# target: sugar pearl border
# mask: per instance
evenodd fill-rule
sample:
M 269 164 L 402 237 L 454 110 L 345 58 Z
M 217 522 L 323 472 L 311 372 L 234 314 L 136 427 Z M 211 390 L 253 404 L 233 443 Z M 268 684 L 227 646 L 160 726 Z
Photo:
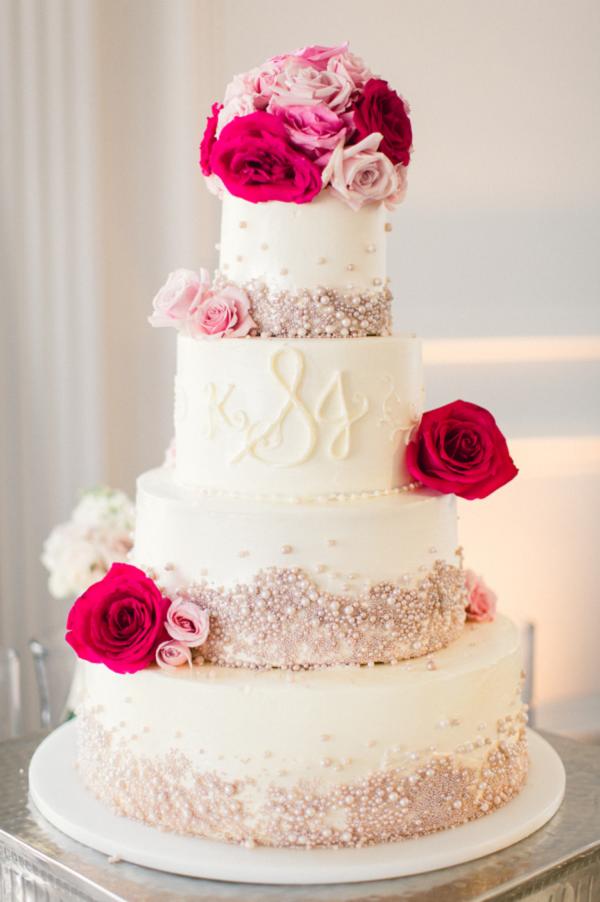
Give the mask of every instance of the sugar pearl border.
M 390 335 L 392 294 L 387 287 L 378 287 L 383 284 L 383 279 L 373 279 L 374 289 L 358 291 L 347 288 L 341 291 L 331 287 L 319 286 L 314 289 L 282 289 L 270 286 L 266 282 L 255 279 L 237 284 L 246 292 L 250 300 L 250 313 L 257 327 L 254 334 L 263 337 L 309 338 L 346 338 Z M 224 273 L 217 271 L 214 280 L 214 287 L 219 290 L 232 282 Z M 287 270 L 281 269 L 281 275 L 287 274 Z
M 278 667 L 293 670 L 304 670 L 334 666 L 392 663 L 429 654 L 446 646 L 459 636 L 464 626 L 467 600 L 464 573 L 461 568 L 442 560 L 436 560 L 428 571 L 424 569 L 417 580 L 409 573 L 395 581 L 381 581 L 358 591 L 331 592 L 322 589 L 305 569 L 298 567 L 271 567 L 260 571 L 251 581 L 228 588 L 214 586 L 205 581 L 171 590 L 171 599 L 192 601 L 210 614 L 210 631 L 208 639 L 201 649 L 204 661 L 221 666 L 256 669 Z
M 151 757 L 134 752 L 130 743 L 103 727 L 96 716 L 85 713 L 79 716 L 78 771 L 88 789 L 120 816 L 130 817 L 162 830 L 244 845 L 295 848 L 356 848 L 407 839 L 451 828 L 498 810 L 521 791 L 529 771 L 525 728 L 519 727 L 512 738 L 497 740 L 473 758 L 473 751 L 430 755 L 409 772 L 396 766 L 365 772 L 360 778 L 332 783 L 301 780 L 282 784 L 273 773 L 260 788 L 253 781 L 231 778 L 214 771 L 201 771 L 176 747 L 166 754 Z

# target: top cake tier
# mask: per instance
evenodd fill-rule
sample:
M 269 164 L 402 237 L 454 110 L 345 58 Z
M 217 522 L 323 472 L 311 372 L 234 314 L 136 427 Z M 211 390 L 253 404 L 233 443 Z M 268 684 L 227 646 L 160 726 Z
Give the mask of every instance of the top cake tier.
M 221 229 L 219 276 L 224 285 L 233 283 L 243 290 L 249 301 L 250 314 L 257 330 L 264 336 L 296 338 L 357 337 L 389 335 L 391 331 L 391 293 L 387 287 L 386 268 L 386 212 L 382 205 L 368 205 L 355 212 L 330 194 L 322 193 L 312 203 L 300 205 L 277 202 L 254 204 L 230 195 L 224 195 Z
M 386 231 L 390 229 L 383 204 L 366 205 L 356 212 L 330 194 L 322 193 L 312 203 L 300 205 L 277 202 L 256 205 L 227 194 L 223 197 L 219 266 L 220 271 L 229 279 L 242 284 L 254 281 L 285 292 L 331 288 L 337 294 L 381 293 L 386 283 Z

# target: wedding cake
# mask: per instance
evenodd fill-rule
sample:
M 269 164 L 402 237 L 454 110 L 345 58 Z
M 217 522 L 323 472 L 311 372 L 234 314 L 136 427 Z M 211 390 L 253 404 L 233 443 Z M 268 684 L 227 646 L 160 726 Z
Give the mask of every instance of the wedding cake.
M 475 573 L 464 569 L 457 534 L 456 496 L 482 499 L 517 475 L 504 438 L 488 410 L 461 400 L 425 410 L 420 342 L 414 334 L 393 334 L 386 250 L 391 211 L 403 198 L 413 143 L 408 103 L 343 45 L 305 47 L 236 77 L 210 113 L 202 141 L 200 165 L 208 186 L 222 201 L 218 272 L 173 272 L 154 300 L 151 324 L 176 328 L 175 437 L 164 464 L 138 480 L 135 541 L 127 561 L 117 564 L 77 600 L 69 613 L 67 640 L 85 663 L 85 695 L 77 717 L 79 778 L 114 811 L 164 830 L 235 843 L 281 847 L 358 847 L 423 835 L 487 815 L 515 796 L 526 782 L 527 758 L 520 654 L 516 627 L 495 611 L 495 595 Z

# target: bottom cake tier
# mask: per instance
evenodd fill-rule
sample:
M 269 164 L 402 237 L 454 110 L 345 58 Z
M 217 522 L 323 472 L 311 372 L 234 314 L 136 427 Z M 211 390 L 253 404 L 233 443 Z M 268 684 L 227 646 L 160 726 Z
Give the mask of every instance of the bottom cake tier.
M 118 813 L 169 831 L 238 843 L 288 847 L 354 847 L 394 841 L 451 827 L 493 811 L 518 794 L 526 779 L 528 761 L 525 734 L 526 715 L 521 700 L 522 671 L 517 629 L 501 616 L 493 623 L 467 625 L 458 641 L 433 656 L 395 665 L 341 667 L 296 673 L 276 670 L 253 672 L 206 665 L 167 673 L 154 667 L 131 675 L 115 674 L 101 665 L 85 664 L 85 695 L 78 718 L 78 770 L 87 788 Z

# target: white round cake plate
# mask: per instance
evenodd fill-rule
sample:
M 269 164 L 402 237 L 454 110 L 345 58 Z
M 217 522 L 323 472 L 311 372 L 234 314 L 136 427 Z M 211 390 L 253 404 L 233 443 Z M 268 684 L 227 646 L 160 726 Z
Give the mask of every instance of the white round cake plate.
M 529 731 L 530 768 L 528 780 L 522 792 L 504 807 L 480 819 L 450 830 L 411 840 L 359 849 L 312 850 L 249 848 L 168 833 L 114 814 L 85 790 L 78 778 L 75 768 L 75 723 L 70 721 L 50 734 L 37 749 L 31 761 L 29 776 L 30 797 L 40 813 L 53 825 L 70 837 L 109 856 L 154 869 L 192 877 L 248 883 L 281 884 L 323 884 L 370 881 L 418 874 L 466 862 L 500 850 L 526 837 L 544 825 L 557 811 L 564 796 L 565 774 L 561 760 L 552 747 L 536 733 Z

